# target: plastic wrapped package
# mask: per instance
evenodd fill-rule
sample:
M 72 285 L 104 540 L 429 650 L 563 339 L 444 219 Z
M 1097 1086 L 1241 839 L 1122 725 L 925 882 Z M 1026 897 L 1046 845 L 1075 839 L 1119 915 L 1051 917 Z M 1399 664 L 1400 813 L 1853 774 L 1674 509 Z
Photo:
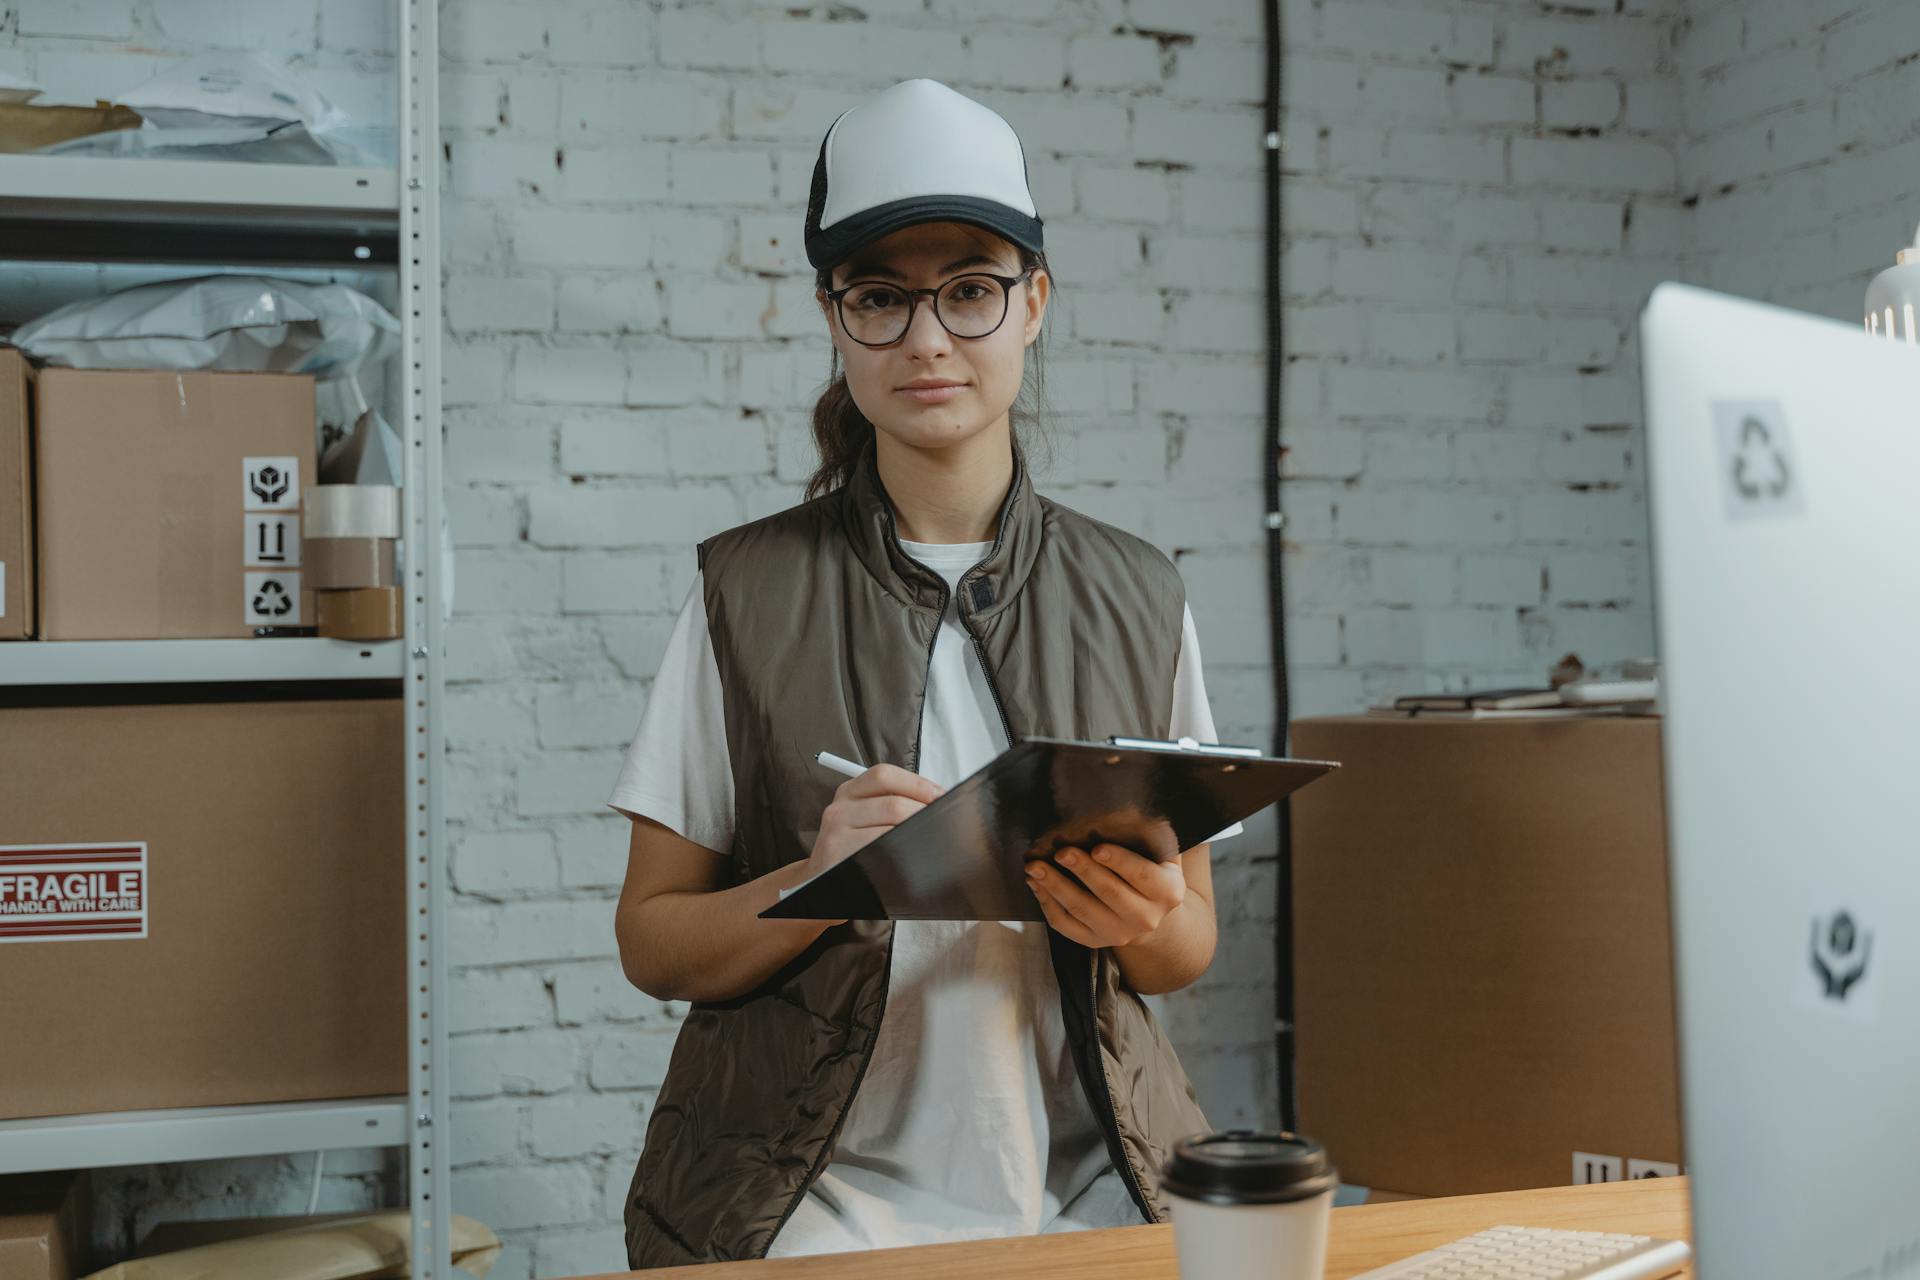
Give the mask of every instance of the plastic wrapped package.
M 182 60 L 116 101 L 139 112 L 147 122 L 142 128 L 76 139 L 43 149 L 48 153 L 157 158 L 168 157 L 302 164 L 373 165 L 383 162 L 361 144 L 370 136 L 320 93 L 256 52 L 210 52 Z
M 28 102 L 44 92 L 44 87 L 37 83 L 15 75 L 0 71 L 0 103 L 15 104 Z
M 265 1276 L 281 1280 L 387 1280 L 408 1275 L 410 1219 L 405 1209 L 367 1213 L 291 1218 L 170 1224 L 157 1229 L 143 1249 L 151 1255 L 120 1263 L 94 1273 L 88 1280 L 252 1280 Z M 451 1219 L 452 1266 L 477 1280 L 484 1278 L 500 1254 L 501 1242 L 492 1230 L 475 1220 L 455 1213 Z
M 372 297 L 344 285 L 306 283 L 253 275 L 224 274 L 142 284 L 104 296 L 78 300 L 20 326 L 10 341 L 44 364 L 87 369 L 185 369 L 309 373 L 322 383 L 354 375 L 366 364 L 387 358 L 399 346 L 400 322 Z

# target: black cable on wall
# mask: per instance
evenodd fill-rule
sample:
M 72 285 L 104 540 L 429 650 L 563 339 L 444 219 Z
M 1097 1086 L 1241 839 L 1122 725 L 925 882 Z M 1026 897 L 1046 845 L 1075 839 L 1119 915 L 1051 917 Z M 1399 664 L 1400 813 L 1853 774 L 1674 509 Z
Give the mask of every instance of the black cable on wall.
M 1269 592 L 1270 658 L 1274 692 L 1275 718 L 1272 755 L 1288 755 L 1290 709 L 1283 581 L 1284 519 L 1282 511 L 1280 472 L 1283 451 L 1281 413 L 1284 370 L 1281 270 L 1281 149 L 1280 145 L 1282 21 L 1279 0 L 1267 0 L 1265 28 L 1265 285 L 1267 352 L 1264 460 L 1266 551 Z M 1281 1123 L 1289 1131 L 1298 1127 L 1294 1057 L 1294 986 L 1290 801 L 1282 800 L 1277 809 L 1278 841 L 1276 864 L 1276 974 L 1275 1043 Z

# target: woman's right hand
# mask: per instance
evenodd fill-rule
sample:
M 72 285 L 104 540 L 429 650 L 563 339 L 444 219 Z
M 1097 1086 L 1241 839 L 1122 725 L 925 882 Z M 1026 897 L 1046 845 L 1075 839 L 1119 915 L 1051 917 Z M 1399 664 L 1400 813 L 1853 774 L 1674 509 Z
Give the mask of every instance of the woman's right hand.
M 808 859 L 808 876 L 819 874 L 845 859 L 943 794 L 944 789 L 923 776 L 891 764 L 875 765 L 841 783 L 833 798 L 823 811 L 820 828 Z

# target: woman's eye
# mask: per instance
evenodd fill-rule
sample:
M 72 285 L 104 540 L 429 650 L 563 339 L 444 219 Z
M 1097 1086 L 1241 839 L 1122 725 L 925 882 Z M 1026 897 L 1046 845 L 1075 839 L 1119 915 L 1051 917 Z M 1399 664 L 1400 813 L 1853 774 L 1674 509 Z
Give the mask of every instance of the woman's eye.
M 985 295 L 986 291 L 984 286 L 976 282 L 968 282 L 957 287 L 954 292 L 955 299 L 963 301 L 976 301 Z
M 897 297 L 891 290 L 875 289 L 856 294 L 852 300 L 856 309 L 880 309 L 897 304 Z

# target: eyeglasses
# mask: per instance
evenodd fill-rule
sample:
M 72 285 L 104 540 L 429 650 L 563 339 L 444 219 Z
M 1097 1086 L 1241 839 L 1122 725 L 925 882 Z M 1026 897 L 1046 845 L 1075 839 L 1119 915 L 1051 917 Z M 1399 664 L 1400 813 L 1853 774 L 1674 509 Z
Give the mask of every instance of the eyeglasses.
M 954 338 L 980 339 L 996 331 L 1006 318 L 1011 287 L 1027 279 L 1036 268 L 1030 266 L 1014 277 L 978 272 L 954 277 L 936 288 L 907 289 L 880 281 L 857 281 L 825 294 L 834 303 L 843 330 L 856 342 L 873 347 L 892 345 L 908 332 L 920 294 L 931 295 L 936 318 Z

